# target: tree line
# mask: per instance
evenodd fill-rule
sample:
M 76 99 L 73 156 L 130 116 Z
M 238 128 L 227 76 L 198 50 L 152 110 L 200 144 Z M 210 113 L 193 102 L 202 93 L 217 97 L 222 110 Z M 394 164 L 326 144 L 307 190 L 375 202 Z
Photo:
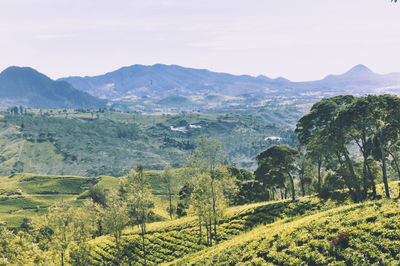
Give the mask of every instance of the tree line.
M 255 172 L 256 179 L 262 184 L 267 191 L 273 193 L 280 189 L 291 191 L 293 201 L 296 195 L 294 180 L 298 179 L 304 197 L 306 185 L 311 186 L 311 191 L 316 192 L 323 197 L 336 189 L 345 187 L 353 200 L 357 202 L 366 200 L 369 196 L 376 199 L 376 184 L 378 179 L 382 178 L 386 197 L 390 198 L 388 170 L 389 166 L 395 171 L 400 179 L 399 155 L 400 149 L 400 98 L 390 95 L 370 95 L 359 97 L 348 95 L 344 95 L 324 99 L 313 105 L 309 113 L 305 115 L 298 121 L 295 131 L 298 137 L 298 146 L 294 148 L 284 145 L 271 146 L 257 156 L 258 167 Z

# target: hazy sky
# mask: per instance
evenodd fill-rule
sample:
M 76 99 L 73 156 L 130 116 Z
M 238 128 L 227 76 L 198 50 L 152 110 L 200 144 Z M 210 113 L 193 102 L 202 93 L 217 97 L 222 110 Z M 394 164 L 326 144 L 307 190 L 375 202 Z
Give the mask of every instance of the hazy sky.
M 53 78 L 72 75 L 90 75 L 101 74 L 127 65 L 138 64 L 148 65 L 157 63 L 174 64 L 236 74 L 266 75 L 272 77 L 283 76 L 295 81 L 318 79 L 330 73 L 341 73 L 360 62 L 379 73 L 400 72 L 400 3 L 394 4 L 387 0 L 225 0 L 19 0 L 0 0 L 0 71 L 11 65 L 31 66 Z

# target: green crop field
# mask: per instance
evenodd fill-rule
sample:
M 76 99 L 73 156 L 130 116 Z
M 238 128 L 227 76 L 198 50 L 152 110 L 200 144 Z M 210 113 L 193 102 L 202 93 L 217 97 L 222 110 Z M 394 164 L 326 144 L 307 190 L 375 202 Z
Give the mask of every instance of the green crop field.
M 289 265 L 307 264 L 320 265 L 335 264 L 342 265 L 358 265 L 362 262 L 388 263 L 400 260 L 397 254 L 400 237 L 400 226 L 398 218 L 400 214 L 400 205 L 398 200 L 382 200 L 360 204 L 354 204 L 347 200 L 338 202 L 330 200 L 326 201 L 313 197 L 306 197 L 294 202 L 288 200 L 259 203 L 233 207 L 226 210 L 224 218 L 218 223 L 218 244 L 210 248 L 203 242 L 199 242 L 199 226 L 194 216 L 172 221 L 159 222 L 148 225 L 148 232 L 146 236 L 147 263 L 152 264 L 168 263 L 176 265 L 219 265 L 248 263 L 256 265 L 268 264 Z M 115 259 L 116 252 L 113 240 L 110 236 L 102 236 L 92 241 L 93 249 L 91 255 L 92 259 L 91 263 L 97 265 L 112 264 Z M 125 258 L 129 261 L 135 263 L 142 263 L 141 239 L 138 227 L 124 229 L 122 241 L 122 247 Z M 332 240 L 342 232 L 349 233 L 348 246 L 344 247 Z M 393 193 L 398 193 L 397 183 L 392 183 Z M 369 235 L 372 229 L 380 233 Z M 380 251 L 373 256 L 367 252 Z M 350 257 L 356 251 L 357 256 Z M 363 244 L 368 238 L 370 242 Z M 373 251 L 367 251 L 371 246 Z
M 224 265 L 228 264 L 275 265 L 368 265 L 372 264 L 383 265 L 397 265 L 400 260 L 400 222 L 399 218 L 400 206 L 398 201 L 385 201 L 369 202 L 362 204 L 352 204 L 292 220 L 288 219 L 277 222 L 268 226 L 260 226 L 249 232 L 209 249 L 185 257 L 172 263 L 176 265 Z
M 6 221 L 9 227 L 18 227 L 22 222 L 24 218 L 38 219 L 45 213 L 47 208 L 58 201 L 67 201 L 72 203 L 77 206 L 81 206 L 83 201 L 87 196 L 88 187 L 98 183 L 108 190 L 118 187 L 119 182 L 119 178 L 108 176 L 101 176 L 97 178 L 73 176 L 41 175 L 24 173 L 26 174 L 16 174 L 0 177 L 0 220 Z M 155 196 L 155 213 L 163 219 L 168 219 L 166 196 L 162 186 L 161 176 L 162 171 L 153 170 L 146 172 L 153 187 L 153 193 Z M 184 183 L 183 169 L 175 169 L 171 171 L 174 177 L 173 182 L 173 186 L 180 187 Z M 175 196 L 174 201 L 177 201 Z

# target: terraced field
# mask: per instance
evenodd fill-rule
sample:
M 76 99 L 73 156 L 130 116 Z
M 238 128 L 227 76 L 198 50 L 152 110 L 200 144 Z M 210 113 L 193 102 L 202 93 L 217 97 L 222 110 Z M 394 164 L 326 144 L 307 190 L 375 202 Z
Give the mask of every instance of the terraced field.
M 99 184 L 108 189 L 116 188 L 119 182 L 119 178 L 110 176 L 90 177 L 70 176 L 48 175 L 42 175 L 23 173 L 0 177 L 0 219 L 6 222 L 9 227 L 16 227 L 20 226 L 24 218 L 37 219 L 46 212 L 47 208 L 58 201 L 67 201 L 72 202 L 75 206 L 80 206 L 86 197 L 89 187 L 95 184 Z M 162 185 L 161 178 L 162 171 L 157 171 L 146 171 L 153 188 L 153 193 L 155 196 L 155 212 L 159 217 L 159 219 L 168 219 L 167 206 Z M 180 187 L 184 180 L 182 169 L 173 169 L 171 172 L 175 178 L 171 181 L 174 187 Z
M 274 265 L 369 265 L 373 264 L 382 265 L 398 265 L 400 261 L 400 204 L 398 200 L 385 200 L 377 202 L 369 202 L 362 204 L 353 204 L 336 208 L 326 211 L 294 220 L 286 219 L 267 226 L 261 226 L 245 234 L 199 253 L 192 254 L 170 264 L 177 265 L 225 265 L 229 264 Z
M 220 221 L 217 230 L 217 234 L 218 242 L 222 243 L 251 229 L 261 224 L 271 224 L 276 221 L 314 213 L 335 206 L 335 202 L 324 202 L 314 198 L 308 198 L 293 202 L 289 201 L 271 202 L 267 202 L 228 209 L 226 217 Z M 145 243 L 148 263 L 155 264 L 172 261 L 188 254 L 194 253 L 208 248 L 205 243 L 205 239 L 199 242 L 199 225 L 194 217 L 187 218 L 168 222 L 149 224 L 148 232 Z M 108 236 L 103 236 L 93 241 L 92 259 L 92 263 L 97 265 L 110 264 L 115 263 L 116 250 L 112 238 Z M 142 263 L 142 258 L 141 239 L 138 231 L 135 227 L 124 231 L 122 246 L 124 255 L 127 260 L 134 263 Z
M 397 265 L 400 261 L 399 253 L 400 243 L 400 200 L 386 200 L 368 201 L 361 204 L 354 204 L 344 198 L 337 201 L 319 199 L 315 197 L 307 197 L 296 201 L 274 201 L 233 207 L 226 210 L 224 218 L 220 220 L 217 231 L 218 242 L 211 247 L 206 245 L 205 231 L 202 232 L 203 240 L 199 238 L 199 226 L 195 217 L 188 217 L 172 221 L 148 224 L 148 232 L 145 243 L 148 264 L 199 265 L 228 265 L 241 264 L 262 265 L 266 264 L 283 265 L 357 265 L 376 263 Z M 116 251 L 113 239 L 109 236 L 102 236 L 92 241 L 91 263 L 95 265 L 110 265 L 115 263 Z M 122 249 L 125 260 L 134 263 L 143 263 L 143 252 L 138 228 L 128 228 L 123 232 Z M 398 195 L 398 182 L 392 182 L 391 189 L 393 195 Z M 378 192 L 382 193 L 382 188 L 378 186 Z

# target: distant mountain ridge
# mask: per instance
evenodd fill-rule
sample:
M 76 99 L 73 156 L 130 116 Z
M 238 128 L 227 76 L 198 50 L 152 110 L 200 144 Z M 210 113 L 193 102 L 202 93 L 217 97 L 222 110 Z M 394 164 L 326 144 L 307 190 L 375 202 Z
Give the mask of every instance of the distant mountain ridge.
M 361 95 L 366 94 L 380 94 L 387 93 L 400 95 L 400 73 L 378 74 L 363 65 L 357 65 L 345 73 L 337 75 L 329 75 L 318 81 L 294 82 L 282 77 L 273 79 L 266 76 L 234 75 L 226 73 L 218 73 L 203 69 L 186 68 L 178 65 L 169 65 L 157 64 L 152 66 L 136 65 L 128 66 L 105 74 L 91 77 L 67 77 L 55 81 L 31 68 L 23 67 L 9 67 L 0 73 L 0 107 L 19 105 L 36 108 L 101 108 L 105 107 L 128 111 L 137 111 L 145 113 L 218 112 L 230 112 L 246 114 L 255 114 L 259 112 L 253 108 L 268 107 L 263 113 L 275 110 L 277 106 L 293 106 L 305 109 L 301 113 L 307 110 L 307 106 L 323 98 L 341 94 Z
M 33 69 L 28 67 L 19 67 L 13 66 L 6 69 L 0 73 L 0 107 L 18 106 L 20 105 L 25 107 L 38 108 L 100 108 L 106 106 L 106 101 L 102 100 L 76 89 L 70 84 L 64 81 L 55 81 Z
M 292 95 L 309 92 L 333 93 L 337 92 L 344 93 L 373 93 L 377 89 L 390 86 L 400 86 L 400 73 L 393 73 L 382 75 L 375 73 L 363 65 L 358 65 L 341 75 L 328 75 L 322 80 L 303 82 L 293 82 L 282 77 L 274 79 L 261 75 L 257 77 L 246 75 L 233 75 L 225 73 L 218 73 L 203 69 L 184 68 L 180 66 L 156 64 L 151 66 L 137 65 L 128 66 L 102 75 L 90 77 L 69 77 L 60 79 L 70 83 L 76 88 L 101 98 L 111 100 L 121 99 L 134 96 L 141 97 L 145 96 L 152 97 L 168 97 L 172 95 L 180 95 L 184 96 L 214 94 L 237 96 L 248 94 L 262 96 L 275 95 L 279 93 L 283 95 Z
M 169 65 L 157 64 L 152 66 L 136 65 L 128 66 L 106 74 L 92 77 L 69 77 L 60 79 L 68 82 L 78 89 L 85 91 L 95 96 L 106 99 L 116 99 L 131 95 L 155 97 L 167 97 L 173 95 L 201 95 L 213 93 L 235 96 L 245 93 L 259 93 L 260 89 L 268 89 L 268 87 L 278 87 L 286 85 L 280 80 L 270 79 L 266 77 L 258 78 L 247 75 L 242 75 L 238 76 L 225 73 L 220 73 L 214 72 L 204 69 L 185 68 L 177 65 Z

